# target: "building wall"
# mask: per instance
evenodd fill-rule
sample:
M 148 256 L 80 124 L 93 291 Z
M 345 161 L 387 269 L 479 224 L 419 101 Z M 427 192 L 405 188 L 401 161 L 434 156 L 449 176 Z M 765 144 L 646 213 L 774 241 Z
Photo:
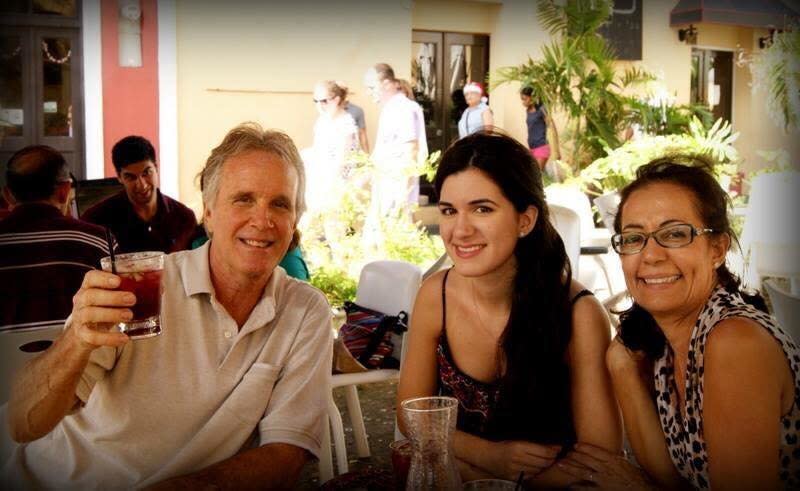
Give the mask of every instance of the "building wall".
M 391 64 L 400 77 L 409 77 L 412 29 L 490 34 L 490 71 L 541 56 L 541 48 L 551 39 L 538 23 L 534 0 L 479 1 L 471 0 L 406 0 L 398 2 L 371 2 L 367 0 L 346 0 L 338 3 L 307 0 L 280 3 L 233 0 L 228 2 L 177 0 L 177 68 L 178 120 L 181 198 L 199 212 L 201 205 L 194 179 L 210 152 L 232 126 L 249 119 L 287 132 L 301 149 L 310 145 L 316 114 L 311 93 L 315 82 L 324 79 L 342 80 L 352 89 L 351 100 L 365 109 L 370 140 L 374 142 L 379 108 L 365 94 L 362 79 L 366 69 L 379 60 Z M 681 103 L 689 102 L 692 47 L 678 40 L 676 28 L 669 27 L 670 2 L 645 2 L 643 7 L 643 61 L 635 63 L 658 75 L 660 84 Z M 742 134 L 737 145 L 746 160 L 745 169 L 754 169 L 765 165 L 754 153 L 760 149 L 785 148 L 797 155 L 798 135 L 785 135 L 769 121 L 761 105 L 762 96 L 751 96 L 747 67 L 734 68 L 734 126 Z M 519 101 L 517 84 L 507 84 L 493 89 L 491 103 L 497 125 L 522 142 L 526 137 L 524 114 Z M 752 30 L 725 26 L 699 25 L 698 47 L 735 50 L 737 45 L 752 50 L 758 34 Z
M 141 30 L 142 66 L 135 68 L 124 68 L 119 66 L 118 45 L 118 21 L 119 9 L 117 0 L 101 0 L 102 71 L 104 173 L 107 177 L 116 175 L 111 159 L 111 149 L 119 139 L 132 134 L 144 136 L 152 142 L 158 155 L 159 145 L 158 104 L 158 59 L 157 55 L 158 43 L 157 28 L 158 24 L 156 0 L 141 0 Z
M 412 28 L 418 30 L 427 30 L 449 32 L 461 32 L 475 34 L 491 34 L 495 29 L 496 16 L 503 6 L 499 3 L 493 3 L 457 0 L 416 0 L 413 5 L 412 14 Z
M 313 125 L 317 116 L 312 99 L 313 86 L 318 80 L 333 79 L 342 81 L 352 89 L 350 99 L 365 110 L 370 141 L 374 141 L 378 110 L 363 88 L 363 75 L 368 68 L 377 62 L 386 62 L 394 67 L 398 76 L 407 78 L 410 73 L 411 41 L 411 1 L 377 2 L 350 0 L 326 3 L 306 0 L 279 3 L 242 1 L 179 0 L 177 4 L 178 118 L 181 199 L 198 212 L 202 203 L 194 180 L 213 147 L 221 141 L 227 131 L 243 121 L 256 121 L 264 126 L 284 130 L 301 149 L 311 144 Z

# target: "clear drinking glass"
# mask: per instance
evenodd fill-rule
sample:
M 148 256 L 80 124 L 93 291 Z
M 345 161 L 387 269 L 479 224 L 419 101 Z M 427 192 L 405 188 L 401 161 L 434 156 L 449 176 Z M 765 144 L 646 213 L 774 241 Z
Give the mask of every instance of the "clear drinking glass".
M 460 490 L 462 485 L 453 450 L 453 440 L 457 422 L 458 402 L 456 398 L 435 396 L 409 399 L 401 403 L 402 414 L 412 447 L 411 461 L 406 484 L 406 490 Z
M 156 336 L 161 333 L 160 318 L 160 310 L 162 286 L 161 282 L 164 256 L 163 252 L 147 251 L 115 255 L 116 274 L 122 279 L 118 289 L 131 292 L 136 296 L 136 303 L 132 306 L 133 320 L 117 324 L 119 331 L 126 334 L 132 339 L 141 339 Z M 111 257 L 103 257 L 100 262 L 104 271 L 112 271 Z

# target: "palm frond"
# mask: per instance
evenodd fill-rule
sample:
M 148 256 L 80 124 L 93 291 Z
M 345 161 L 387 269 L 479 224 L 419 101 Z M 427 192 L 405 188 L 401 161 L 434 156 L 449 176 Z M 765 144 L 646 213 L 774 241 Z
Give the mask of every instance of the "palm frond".
M 567 18 L 563 7 L 556 5 L 553 0 L 538 0 L 537 7 L 537 16 L 539 21 L 548 33 L 554 36 L 566 33 L 568 26 Z

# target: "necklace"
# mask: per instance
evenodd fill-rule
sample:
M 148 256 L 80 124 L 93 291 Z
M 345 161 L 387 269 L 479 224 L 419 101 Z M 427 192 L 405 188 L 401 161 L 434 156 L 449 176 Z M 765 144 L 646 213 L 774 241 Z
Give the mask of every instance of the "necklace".
M 491 336 L 495 335 L 493 331 L 487 327 L 486 323 L 483 320 L 478 306 L 474 283 L 470 282 L 473 303 L 473 307 L 480 326 L 485 333 Z

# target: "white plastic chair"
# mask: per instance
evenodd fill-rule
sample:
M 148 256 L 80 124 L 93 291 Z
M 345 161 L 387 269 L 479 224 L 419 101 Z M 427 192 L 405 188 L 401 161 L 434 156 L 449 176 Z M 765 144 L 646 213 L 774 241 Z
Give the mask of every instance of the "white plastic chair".
M 577 280 L 579 271 L 580 243 L 581 232 L 580 225 L 580 220 L 576 212 L 569 208 L 553 204 L 549 204 L 548 206 L 552 223 L 564 242 L 565 248 L 572 267 L 572 278 Z
M 771 302 L 774 316 L 780 325 L 796 342 L 800 341 L 800 295 L 793 294 L 780 287 L 773 279 L 766 279 L 763 284 Z
M 62 331 L 62 327 L 19 331 L 12 331 L 0 333 L 0 406 L 8 401 L 14 375 L 26 362 L 48 347 L 52 342 Z
M 381 260 L 366 264 L 361 272 L 355 301 L 358 305 L 390 315 L 395 315 L 401 311 L 408 313 L 410 322 L 414 303 L 421 281 L 422 273 L 419 267 L 402 261 Z M 356 385 L 399 379 L 400 369 L 380 369 L 356 373 L 334 374 L 332 378 L 332 389 L 342 387 L 345 391 L 346 402 L 355 440 L 356 452 L 359 458 L 370 457 L 370 450 Z M 339 475 L 348 472 L 348 463 L 342 418 L 331 392 L 328 404 L 328 415 L 330 423 L 330 432 L 326 431 L 319 467 L 321 484 L 333 477 L 333 464 L 331 452 L 331 432 L 335 448 L 337 468 Z M 405 347 L 402 336 L 393 334 L 394 349 L 393 356 L 403 362 Z
M 800 172 L 792 170 L 781 172 L 767 173 L 757 176 L 752 182 L 741 241 L 743 257 L 750 258 L 745 283 L 754 288 L 759 288 L 763 277 L 783 277 L 792 280 L 792 293 L 800 295 L 800 225 L 795 215 L 800 207 Z
M 611 232 L 606 228 L 596 228 L 594 221 L 594 217 L 589 199 L 582 190 L 574 186 L 554 184 L 547 187 L 545 193 L 548 205 L 557 205 L 571 209 L 578 215 L 580 226 L 580 256 L 591 257 L 603 273 L 609 296 L 614 293 L 609 273 L 601 256 L 609 252 Z M 587 276 L 581 279 L 587 286 L 593 284 L 594 276 Z

